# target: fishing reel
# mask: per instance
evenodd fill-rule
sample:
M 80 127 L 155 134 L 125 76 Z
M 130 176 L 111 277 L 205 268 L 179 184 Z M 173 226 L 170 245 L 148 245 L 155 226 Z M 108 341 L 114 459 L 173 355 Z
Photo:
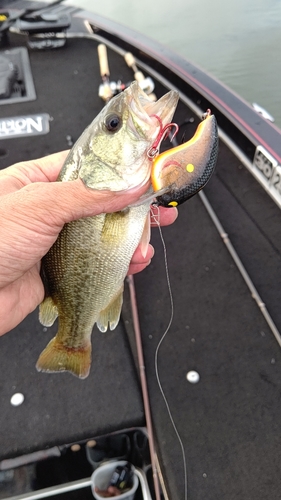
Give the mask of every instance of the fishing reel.
M 107 53 L 107 48 L 105 44 L 98 44 L 98 54 L 100 69 L 100 73 L 102 80 L 102 82 L 99 87 L 99 97 L 103 99 L 107 103 L 111 98 L 124 90 L 130 86 L 132 82 L 130 81 L 126 83 L 122 82 L 121 80 L 115 81 L 110 80 L 110 74 Z M 153 92 L 155 86 L 153 80 L 149 77 L 145 77 L 142 72 L 138 70 L 134 56 L 129 52 L 124 55 L 124 58 L 128 66 L 133 69 L 134 73 L 134 78 L 138 83 L 140 87 L 148 96 L 150 100 L 154 101 L 158 100 Z

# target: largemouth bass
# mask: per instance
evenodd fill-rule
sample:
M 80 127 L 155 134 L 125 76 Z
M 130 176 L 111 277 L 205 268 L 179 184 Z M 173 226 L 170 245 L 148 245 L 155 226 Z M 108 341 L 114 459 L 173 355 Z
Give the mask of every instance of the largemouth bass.
M 40 307 L 39 318 L 41 323 L 46 326 L 51 326 L 58 316 L 58 332 L 41 354 L 36 365 L 38 371 L 53 372 L 68 371 L 81 378 L 88 377 L 91 363 L 91 336 L 94 323 L 104 333 L 109 327 L 112 331 L 118 324 L 122 306 L 124 281 L 133 254 L 143 235 L 148 229 L 147 218 L 149 210 L 149 201 L 136 207 L 131 207 L 117 213 L 103 214 L 85 218 L 65 224 L 57 240 L 42 261 L 42 278 L 45 286 L 46 296 Z M 172 119 L 178 100 L 178 92 L 170 91 L 155 103 L 150 100 L 134 81 L 130 87 L 109 102 L 76 142 L 69 154 L 57 180 L 63 182 L 80 178 L 88 188 L 101 190 L 124 191 L 144 184 L 150 178 L 151 164 L 148 153 L 161 131 L 161 126 L 167 125 Z

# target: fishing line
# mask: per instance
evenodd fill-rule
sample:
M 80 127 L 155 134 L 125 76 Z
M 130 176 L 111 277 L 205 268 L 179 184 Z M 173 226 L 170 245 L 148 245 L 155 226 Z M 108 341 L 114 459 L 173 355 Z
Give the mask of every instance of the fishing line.
M 164 260 L 167 282 L 169 296 L 171 308 L 171 313 L 169 321 L 167 326 L 163 334 L 158 343 L 155 353 L 155 358 L 154 360 L 156 377 L 159 388 L 165 404 L 172 425 L 175 433 L 177 437 L 181 449 L 183 462 L 184 472 L 184 496 L 185 500 L 187 500 L 187 474 L 186 457 L 184 448 L 183 443 L 172 415 L 171 410 L 163 389 L 160 379 L 158 367 L 158 357 L 160 348 L 170 329 L 173 320 L 174 314 L 174 304 L 169 273 L 168 265 L 167 252 L 165 243 L 162 231 L 160 225 L 160 211 L 159 207 L 155 206 L 153 207 L 157 209 L 157 215 L 151 211 L 151 216 L 154 221 L 158 227 L 159 232 L 163 248 Z

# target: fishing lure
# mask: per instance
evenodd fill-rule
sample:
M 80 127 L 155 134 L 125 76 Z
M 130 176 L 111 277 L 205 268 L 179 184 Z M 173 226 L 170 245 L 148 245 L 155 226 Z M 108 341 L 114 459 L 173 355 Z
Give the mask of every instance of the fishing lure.
M 163 191 L 166 187 L 168 191 L 161 195 L 156 197 L 156 204 L 165 207 L 173 207 L 181 204 L 193 196 L 204 187 L 210 178 L 216 165 L 218 153 L 218 134 L 216 118 L 208 108 L 193 137 L 188 141 L 162 153 L 152 159 L 151 180 L 154 192 Z

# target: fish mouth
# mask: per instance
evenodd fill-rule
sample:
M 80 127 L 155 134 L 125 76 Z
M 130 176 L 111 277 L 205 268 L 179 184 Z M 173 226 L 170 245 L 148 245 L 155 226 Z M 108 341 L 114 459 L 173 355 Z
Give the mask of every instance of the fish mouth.
M 155 102 L 150 100 L 148 95 L 142 90 L 136 81 L 131 84 L 131 109 L 134 116 L 134 122 L 139 121 L 140 129 L 142 129 L 145 136 L 151 138 L 153 143 L 153 141 L 159 133 L 159 128 L 161 131 L 161 126 L 164 127 L 170 123 L 176 109 L 179 98 L 179 93 L 175 90 L 170 90 Z
M 134 81 L 126 91 L 125 89 L 129 114 L 127 123 L 129 132 L 134 138 L 133 144 L 139 143 L 139 159 L 134 158 L 131 163 L 127 164 L 126 169 L 120 168 L 116 169 L 120 177 L 120 187 L 122 182 L 122 189 L 131 189 L 136 187 L 140 187 L 148 182 L 151 174 L 151 157 L 148 155 L 151 148 L 158 150 L 162 139 L 162 131 L 171 121 L 178 103 L 179 95 L 176 90 L 170 90 L 155 102 L 150 100 L 148 95 L 141 89 L 137 81 Z

